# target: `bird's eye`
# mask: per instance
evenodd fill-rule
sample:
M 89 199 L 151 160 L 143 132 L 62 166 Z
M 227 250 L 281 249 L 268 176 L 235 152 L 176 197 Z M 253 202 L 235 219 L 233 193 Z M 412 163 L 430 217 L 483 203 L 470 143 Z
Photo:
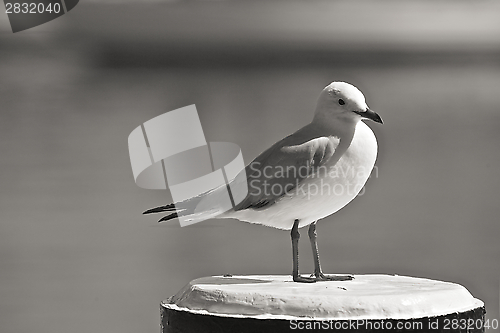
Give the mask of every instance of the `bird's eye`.
M 346 102 L 342 99 L 339 99 L 338 102 L 340 105 L 344 105 L 345 103 Z

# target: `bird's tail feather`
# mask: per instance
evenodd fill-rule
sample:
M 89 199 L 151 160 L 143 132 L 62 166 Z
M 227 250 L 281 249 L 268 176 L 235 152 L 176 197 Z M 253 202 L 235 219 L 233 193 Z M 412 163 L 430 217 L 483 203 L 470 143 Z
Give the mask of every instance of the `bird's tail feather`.
M 220 206 L 220 203 L 223 202 L 215 192 L 216 195 L 207 196 L 207 194 L 213 194 L 214 191 L 226 190 L 226 187 L 222 187 L 207 192 L 195 197 L 183 201 L 149 209 L 143 212 L 143 214 L 163 213 L 167 213 L 169 214 L 161 218 L 158 222 L 164 222 L 175 218 L 182 217 L 187 221 L 203 220 L 217 216 L 227 210 Z
M 193 214 L 195 205 L 193 203 L 198 202 L 197 198 L 193 198 L 183 202 L 173 203 L 163 206 L 161 206 L 149 209 L 143 212 L 143 214 L 167 213 L 169 214 L 158 220 L 159 223 L 167 221 L 182 216 L 187 216 Z
M 174 203 L 170 204 L 149 209 L 143 212 L 143 214 L 167 213 L 171 213 L 170 214 L 163 217 L 159 220 L 158 219 L 158 223 L 166 221 L 179 217 L 179 214 L 183 215 L 184 209 L 177 210 Z

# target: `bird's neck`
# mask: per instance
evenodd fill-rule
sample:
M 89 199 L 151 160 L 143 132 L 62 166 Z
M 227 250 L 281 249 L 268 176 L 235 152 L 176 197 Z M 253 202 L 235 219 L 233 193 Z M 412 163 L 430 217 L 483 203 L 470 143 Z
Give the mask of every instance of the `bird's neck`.
M 322 113 L 316 113 L 312 121 L 312 124 L 323 129 L 324 132 L 329 134 L 341 137 L 345 136 L 347 137 L 352 135 L 359 120 L 354 118 L 340 115 L 336 117 L 331 117 L 331 115 L 326 115 Z

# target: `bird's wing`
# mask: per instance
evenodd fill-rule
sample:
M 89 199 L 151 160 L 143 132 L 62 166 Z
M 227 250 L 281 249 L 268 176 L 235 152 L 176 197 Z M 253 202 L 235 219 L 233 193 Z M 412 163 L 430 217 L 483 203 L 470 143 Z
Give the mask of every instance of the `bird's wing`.
M 273 204 L 288 191 L 300 185 L 303 180 L 309 176 L 332 158 L 340 142 L 339 137 L 329 137 L 315 135 L 317 129 L 307 126 L 276 143 L 261 154 L 244 169 L 245 175 L 240 174 L 232 182 L 247 181 L 248 192 L 244 199 L 234 206 L 234 210 L 255 209 L 266 208 Z M 168 213 L 159 222 L 166 221 L 181 216 L 187 217 L 193 215 L 196 210 L 208 216 L 207 218 L 216 216 L 224 211 L 219 205 L 227 195 L 227 186 L 221 186 L 212 190 L 182 202 L 159 207 L 148 210 L 143 214 L 158 213 Z
M 240 210 L 252 208 L 255 209 L 263 208 L 273 204 L 281 197 L 296 187 L 300 185 L 302 181 L 313 173 L 321 166 L 325 164 L 333 155 L 340 141 L 338 137 L 316 137 L 302 143 L 295 139 L 291 136 L 280 141 L 264 152 L 248 165 L 245 170 L 248 187 L 248 194 L 240 203 L 236 205 L 235 210 Z M 292 141 L 298 141 L 300 142 L 296 143 Z

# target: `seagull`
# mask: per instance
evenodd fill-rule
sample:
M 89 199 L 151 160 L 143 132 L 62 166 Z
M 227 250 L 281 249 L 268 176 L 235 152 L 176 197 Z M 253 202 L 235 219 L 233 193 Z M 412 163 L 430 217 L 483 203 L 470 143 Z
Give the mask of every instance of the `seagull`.
M 353 85 L 343 82 L 333 82 L 323 89 L 319 97 L 312 121 L 292 134 L 277 142 L 262 153 L 246 166 L 244 177 L 236 177 L 234 181 L 247 181 L 248 193 L 236 206 L 227 211 L 213 209 L 217 205 L 211 200 L 206 200 L 207 193 L 179 202 L 147 210 L 142 214 L 159 213 L 169 213 L 158 221 L 166 221 L 182 216 L 188 218 L 195 215 L 210 218 L 232 218 L 247 222 L 291 231 L 293 263 L 292 277 L 294 282 L 343 281 L 354 279 L 352 275 L 324 275 L 321 268 L 317 244 L 316 222 L 336 212 L 345 206 L 358 195 L 363 188 L 371 173 L 377 157 L 377 140 L 371 129 L 362 120 L 368 119 L 383 124 L 381 117 L 367 106 L 364 95 Z M 309 276 L 299 275 L 299 242 L 300 234 L 298 229 L 309 225 L 308 234 L 312 248 L 314 260 L 314 273 Z M 227 189 L 225 188 L 214 189 L 211 194 Z

